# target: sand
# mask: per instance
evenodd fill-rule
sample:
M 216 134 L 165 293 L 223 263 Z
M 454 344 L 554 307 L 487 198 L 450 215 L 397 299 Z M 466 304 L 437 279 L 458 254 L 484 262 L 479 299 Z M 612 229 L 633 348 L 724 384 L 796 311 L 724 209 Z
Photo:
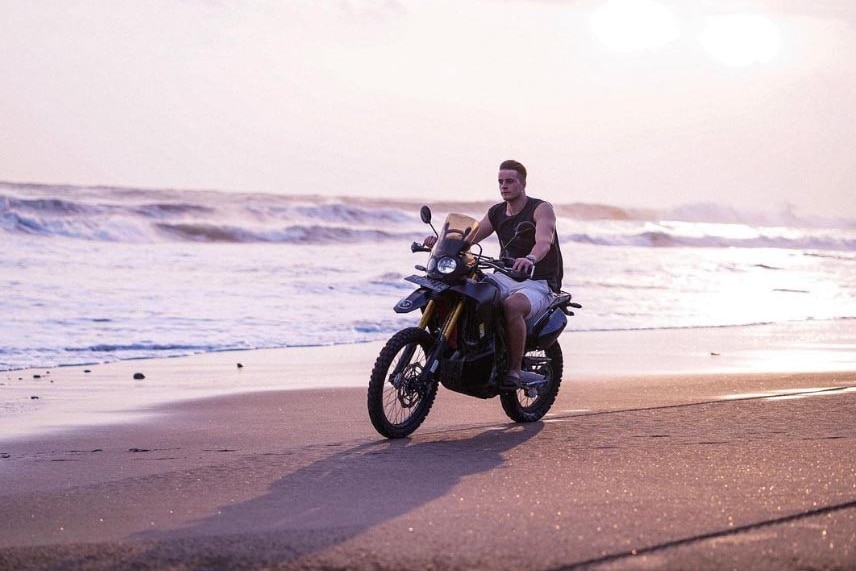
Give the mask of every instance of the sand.
M 476 400 L 442 390 L 427 422 L 409 439 L 388 442 L 373 431 L 365 410 L 365 382 L 380 344 L 244 352 L 4 373 L 2 394 L 6 402 L 0 440 L 0 569 L 495 569 L 660 568 L 847 569 L 856 567 L 856 351 L 852 322 L 840 321 L 737 328 L 633 332 L 569 333 L 561 337 L 567 368 L 559 399 L 545 421 L 522 426 L 508 422 L 496 400 Z

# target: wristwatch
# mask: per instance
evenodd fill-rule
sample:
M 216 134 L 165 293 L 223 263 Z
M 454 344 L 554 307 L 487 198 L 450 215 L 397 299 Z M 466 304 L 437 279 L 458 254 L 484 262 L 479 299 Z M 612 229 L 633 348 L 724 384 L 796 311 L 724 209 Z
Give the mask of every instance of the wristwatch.
M 536 263 L 536 259 L 535 256 L 530 253 L 524 257 L 534 264 Z

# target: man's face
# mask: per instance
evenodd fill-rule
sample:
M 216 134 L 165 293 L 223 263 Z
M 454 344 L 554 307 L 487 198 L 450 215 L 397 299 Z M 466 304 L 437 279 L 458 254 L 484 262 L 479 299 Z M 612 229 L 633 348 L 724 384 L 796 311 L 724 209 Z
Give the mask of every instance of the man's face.
M 524 191 L 524 187 L 519 178 L 519 174 L 514 170 L 500 170 L 498 176 L 499 187 L 502 198 L 507 201 L 512 200 L 520 196 Z

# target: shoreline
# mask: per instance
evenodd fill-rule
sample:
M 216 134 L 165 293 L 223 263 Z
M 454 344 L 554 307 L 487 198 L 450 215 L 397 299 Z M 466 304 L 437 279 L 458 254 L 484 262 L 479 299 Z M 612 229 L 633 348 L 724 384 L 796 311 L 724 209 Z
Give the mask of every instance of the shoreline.
M 208 355 L 225 354 L 240 354 L 258 351 L 307 350 L 355 346 L 361 346 L 378 343 L 382 343 L 397 331 L 391 331 L 387 337 L 380 339 L 299 345 L 290 345 L 278 347 L 234 348 L 213 349 L 183 354 L 167 355 L 155 355 L 118 359 L 110 361 L 96 361 L 76 363 L 66 363 L 54 365 L 18 367 L 0 370 L 0 376 L 10 377 L 17 373 L 23 373 L 76 368 L 89 368 L 125 362 L 129 363 L 160 360 L 179 359 Z M 563 334 L 585 335 L 590 334 L 630 334 L 662 331 L 667 332 L 718 330 L 750 328 L 798 326 L 800 324 L 814 324 L 821 326 L 825 323 L 834 328 L 839 322 L 856 322 L 856 316 L 843 316 L 831 318 L 786 320 L 782 321 L 767 321 L 737 324 L 724 324 L 652 327 L 574 330 L 570 326 Z
M 172 403 L 230 395 L 315 389 L 364 388 L 383 341 L 356 344 L 213 352 L 180 357 L 119 361 L 95 365 L 16 370 L 0 373 L 0 441 L 77 428 L 145 420 Z M 848 320 L 806 321 L 730 327 L 604 331 L 566 331 L 560 339 L 565 359 L 565 382 L 584 381 L 606 382 L 622 378 L 684 375 L 692 378 L 713 375 L 820 373 L 856 371 L 856 333 Z M 146 378 L 134 380 L 135 373 L 140 373 Z

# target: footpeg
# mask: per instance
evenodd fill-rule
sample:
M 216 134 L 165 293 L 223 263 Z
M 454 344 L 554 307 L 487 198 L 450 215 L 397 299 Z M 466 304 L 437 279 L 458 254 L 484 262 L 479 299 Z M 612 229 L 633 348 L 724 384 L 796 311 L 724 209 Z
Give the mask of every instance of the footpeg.
M 520 379 L 520 387 L 530 387 L 535 386 L 546 383 L 547 381 L 546 377 L 540 374 L 530 371 L 522 371 Z

